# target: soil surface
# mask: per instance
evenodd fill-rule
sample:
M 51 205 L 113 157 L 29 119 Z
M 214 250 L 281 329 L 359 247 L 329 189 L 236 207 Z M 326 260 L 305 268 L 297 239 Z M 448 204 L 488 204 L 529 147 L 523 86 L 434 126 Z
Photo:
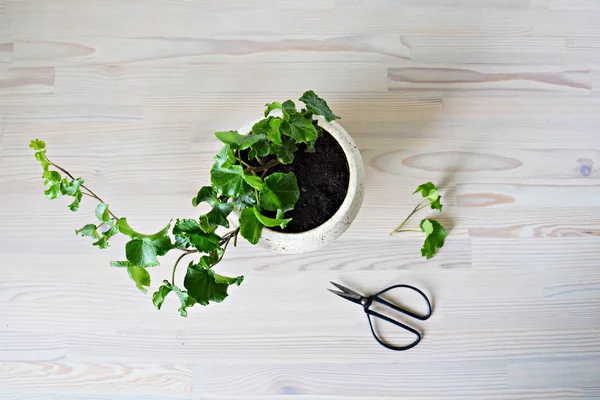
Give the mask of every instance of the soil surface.
M 349 179 L 349 169 L 345 154 L 337 141 L 328 132 L 324 131 L 324 135 L 316 140 L 314 153 L 305 152 L 305 145 L 300 145 L 295 154 L 293 163 L 289 165 L 278 165 L 269 170 L 269 174 L 275 172 L 293 172 L 296 176 L 300 192 L 300 196 L 293 211 L 286 212 L 285 217 L 293 219 L 283 231 L 279 227 L 269 229 L 292 233 L 304 232 L 319 226 L 328 220 L 335 214 L 342 204 L 348 191 Z

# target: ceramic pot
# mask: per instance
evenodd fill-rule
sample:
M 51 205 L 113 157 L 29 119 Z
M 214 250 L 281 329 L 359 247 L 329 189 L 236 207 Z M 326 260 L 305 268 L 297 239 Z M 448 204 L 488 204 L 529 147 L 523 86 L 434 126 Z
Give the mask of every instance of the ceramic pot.
M 259 244 L 275 252 L 296 254 L 314 251 L 323 247 L 336 239 L 347 230 L 358 213 L 363 201 L 364 193 L 364 180 L 365 170 L 361 155 L 351 136 L 336 122 L 327 122 L 322 116 L 314 116 L 320 126 L 336 139 L 345 153 L 349 168 L 349 184 L 346 196 L 342 204 L 335 214 L 327 221 L 321 225 L 308 231 L 296 233 L 289 233 L 274 231 L 264 227 Z M 261 117 L 250 121 L 238 130 L 239 134 L 245 135 L 250 133 L 254 124 L 265 117 Z M 275 110 L 271 115 L 277 116 L 279 110 Z

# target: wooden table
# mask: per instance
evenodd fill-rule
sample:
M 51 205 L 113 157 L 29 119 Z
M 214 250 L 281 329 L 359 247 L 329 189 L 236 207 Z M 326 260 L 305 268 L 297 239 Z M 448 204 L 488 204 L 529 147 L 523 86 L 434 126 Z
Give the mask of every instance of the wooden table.
M 303 1 L 179 0 L 0 0 L 0 400 L 84 400 L 233 399 L 387 399 L 600 399 L 600 2 L 592 0 L 307 0 Z M 190 200 L 209 179 L 208 169 L 219 146 L 213 131 L 235 129 L 262 112 L 265 102 L 297 98 L 309 88 L 326 98 L 360 148 L 367 168 L 366 197 L 360 214 L 345 235 L 322 251 L 298 256 L 277 255 L 244 242 L 228 254 L 218 271 L 247 278 L 222 304 L 192 308 L 188 319 L 178 316 L 176 300 L 170 298 L 159 312 L 120 269 L 108 267 L 109 260 L 122 259 L 124 240 L 119 240 L 102 252 L 72 231 L 93 220 L 93 202 L 87 200 L 78 214 L 66 210 L 67 200 L 45 200 L 39 168 L 27 146 L 30 138 L 46 139 L 52 159 L 74 172 L 140 231 L 153 231 L 174 217 L 198 217 Z M 422 344 L 405 354 L 385 350 L 371 338 L 363 312 L 324 290 L 332 279 L 368 293 L 394 283 L 412 283 L 424 289 L 435 300 L 434 316 L 418 326 L 426 333 Z M 439 256 L 428 262 L 420 256 L 421 235 L 387 236 L 416 203 L 413 188 L 429 179 L 443 187 L 445 211 L 439 219 L 452 231 Z M 175 254 L 151 271 L 154 289 L 169 275 Z

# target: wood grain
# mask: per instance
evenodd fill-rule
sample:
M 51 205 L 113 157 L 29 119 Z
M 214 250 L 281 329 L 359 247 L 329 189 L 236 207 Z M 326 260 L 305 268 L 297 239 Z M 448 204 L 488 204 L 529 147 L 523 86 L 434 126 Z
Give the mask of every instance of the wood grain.
M 6 95 L 22 93 L 52 93 L 54 84 L 54 68 L 0 68 L 0 95 Z
M 0 391 L 0 400 L 271 400 L 295 399 L 426 400 L 551 400 L 600 399 L 600 3 L 594 0 L 311 0 L 303 1 L 177 0 L 0 0 Z M 208 170 L 219 145 L 212 132 L 236 128 L 262 113 L 265 102 L 295 99 L 310 88 L 326 99 L 360 148 L 367 170 L 365 201 L 357 219 L 339 240 L 317 253 L 283 256 L 242 242 L 218 267 L 227 275 L 245 274 L 245 281 L 223 303 L 191 309 L 187 320 L 178 316 L 176 300 L 169 297 L 159 312 L 120 269 L 108 267 L 108 261 L 122 258 L 124 239 L 116 238 L 112 247 L 101 252 L 72 231 L 90 221 L 94 205 L 85 201 L 79 213 L 68 212 L 64 199 L 51 202 L 43 197 L 40 170 L 27 146 L 30 138 L 46 139 L 52 158 L 74 172 L 141 231 L 158 230 L 172 217 L 193 218 L 203 211 L 192 207 L 189 200 L 209 181 Z M 407 353 L 385 351 L 372 339 L 364 313 L 324 290 L 334 280 L 369 294 L 396 282 L 420 286 L 433 301 L 433 317 L 413 325 L 424 333 L 422 344 Z M 420 257 L 421 234 L 388 235 L 417 202 L 413 189 L 427 180 L 440 185 L 445 212 L 423 211 L 422 217 L 436 217 L 451 231 L 443 250 L 430 262 Z M 154 290 L 168 276 L 175 257 L 168 255 L 159 267 L 150 269 Z M 380 324 L 376 327 L 395 343 L 408 340 L 405 333 Z M 408 306 L 419 306 L 415 298 L 399 296 Z

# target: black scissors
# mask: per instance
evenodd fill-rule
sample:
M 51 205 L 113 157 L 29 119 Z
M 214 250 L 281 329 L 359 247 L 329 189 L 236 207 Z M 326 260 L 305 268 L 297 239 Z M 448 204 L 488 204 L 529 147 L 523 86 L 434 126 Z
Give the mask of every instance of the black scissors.
M 416 330 L 402 323 L 372 310 L 370 308 L 373 302 L 379 303 L 397 311 L 419 320 L 427 320 L 432 314 L 430 301 L 422 291 L 410 285 L 395 285 L 387 288 L 373 295 L 366 297 L 359 294 L 354 291 L 339 284 L 332 282 L 331 283 L 342 291 L 327 289 L 331 292 L 354 303 L 362 305 L 365 313 L 367 314 L 370 327 L 374 338 L 383 346 L 389 349 L 399 351 L 407 350 L 416 346 L 421 341 L 421 334 Z M 383 294 L 395 288 L 405 288 L 410 289 L 418 293 L 425 299 L 427 306 L 427 311 L 426 315 L 419 315 L 408 310 L 393 304 L 380 297 Z M 371 316 L 379 318 L 391 323 L 402 328 L 415 335 L 416 339 L 413 343 L 403 346 L 394 346 L 384 342 L 376 334 L 371 320 Z

